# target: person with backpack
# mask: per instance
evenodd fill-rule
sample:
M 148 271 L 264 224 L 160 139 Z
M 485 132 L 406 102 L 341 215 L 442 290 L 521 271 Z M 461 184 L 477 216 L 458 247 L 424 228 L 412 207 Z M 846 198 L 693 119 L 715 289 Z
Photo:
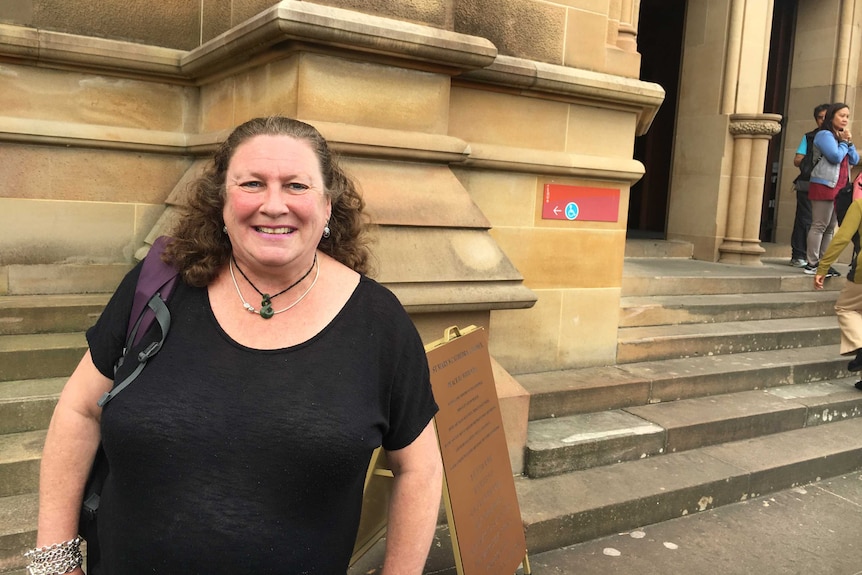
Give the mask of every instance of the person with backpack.
M 811 204 L 808 194 L 810 175 L 813 168 L 814 137 L 822 124 L 829 104 L 825 103 L 819 105 L 814 108 L 813 114 L 817 127 L 813 130 L 804 134 L 797 149 L 793 162 L 800 172 L 794 182 L 794 188 L 796 192 L 796 210 L 794 224 L 791 236 L 791 266 L 801 268 L 806 266 L 807 237 L 811 223 Z
M 850 181 L 850 168 L 859 162 L 859 155 L 853 143 L 849 126 L 850 120 L 849 105 L 839 102 L 829 106 L 823 123 L 814 138 L 814 166 L 811 172 L 809 187 L 809 196 L 812 206 L 812 221 L 807 240 L 807 265 L 803 269 L 804 273 L 812 275 L 816 274 L 820 257 L 826 250 L 832 238 L 837 222 L 835 207 L 835 200 L 839 190 Z M 827 272 L 827 278 L 841 275 L 831 267 Z
M 151 345 L 146 337 L 126 354 L 127 328 L 143 263 L 128 273 L 87 336 L 88 350 L 63 390 L 50 424 L 41 463 L 37 548 L 28 553 L 33 573 L 82 573 L 78 518 L 87 478 L 99 448 L 109 463 L 98 506 L 99 573 L 114 575 L 205 573 L 209 575 L 270 574 L 345 575 L 357 537 L 367 472 L 373 451 L 382 446 L 392 475 L 383 572 L 419 575 L 423 570 L 437 524 L 443 471 L 432 417 L 437 413 L 424 346 L 414 324 L 393 293 L 366 275 L 370 262 L 363 200 L 352 180 L 341 170 L 324 137 L 312 126 L 288 117 L 254 118 L 237 127 L 218 148 L 208 169 L 189 187 L 188 206 L 176 224 L 162 256 L 179 274 L 166 304 L 170 316 L 169 333 L 131 385 L 105 403 L 100 401 L 123 376 L 114 367 L 122 357 L 136 358 Z

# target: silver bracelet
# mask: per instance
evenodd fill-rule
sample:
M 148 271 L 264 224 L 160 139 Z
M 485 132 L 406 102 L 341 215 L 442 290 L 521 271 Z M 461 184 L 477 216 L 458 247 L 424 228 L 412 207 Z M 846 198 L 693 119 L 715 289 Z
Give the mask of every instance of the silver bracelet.
M 73 571 L 82 565 L 83 559 L 80 549 L 82 540 L 79 536 L 71 540 L 60 543 L 29 550 L 23 555 L 31 561 L 27 568 L 30 575 L 61 575 Z

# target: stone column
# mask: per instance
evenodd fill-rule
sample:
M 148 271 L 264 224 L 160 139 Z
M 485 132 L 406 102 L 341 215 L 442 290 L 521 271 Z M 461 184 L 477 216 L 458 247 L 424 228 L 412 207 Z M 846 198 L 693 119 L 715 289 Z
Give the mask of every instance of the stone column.
M 781 115 L 771 114 L 735 114 L 730 116 L 730 125 L 729 130 L 734 139 L 732 167 L 724 240 L 719 247 L 719 262 L 724 263 L 751 265 L 761 265 L 760 256 L 765 251 L 760 245 L 759 235 L 762 206 L 764 178 L 769 140 L 780 131 Z
M 632 52 L 637 52 L 637 23 L 640 6 L 640 0 L 612 0 L 609 6 L 609 22 L 611 29 L 616 28 L 616 37 L 615 44 L 618 48 Z

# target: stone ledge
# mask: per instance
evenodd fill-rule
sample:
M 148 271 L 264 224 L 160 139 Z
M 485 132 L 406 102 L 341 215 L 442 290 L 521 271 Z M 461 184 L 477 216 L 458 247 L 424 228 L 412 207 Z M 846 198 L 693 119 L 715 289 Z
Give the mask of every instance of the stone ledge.
M 471 143 L 469 151 L 469 155 L 464 162 L 464 166 L 496 170 L 551 175 L 562 175 L 623 182 L 627 182 L 631 185 L 640 180 L 645 170 L 643 165 L 639 160 L 558 152 L 528 148 L 519 148 L 477 143 Z
M 393 292 L 406 310 L 410 313 L 430 313 L 480 311 L 506 309 L 525 309 L 533 306 L 537 300 L 536 294 L 523 285 L 520 281 L 485 281 L 483 282 L 425 282 L 412 284 L 383 282 L 385 286 Z
M 331 144 L 333 150 L 345 156 L 454 164 L 503 171 L 573 176 L 636 183 L 644 173 L 643 163 L 633 159 L 625 159 L 475 143 L 471 144 L 451 136 L 366 127 L 310 120 Z M 26 145 L 44 145 L 106 149 L 178 155 L 210 155 L 229 133 L 225 131 L 193 134 L 28 119 L 0 116 L 0 142 L 11 142 Z
M 186 51 L 0 24 L 0 56 L 33 61 L 45 66 L 76 67 L 127 76 L 136 75 L 153 76 L 180 84 L 201 83 L 245 67 L 259 65 L 263 59 L 283 58 L 286 52 L 301 50 L 332 50 L 372 54 L 393 65 L 420 68 L 460 77 L 470 83 L 476 82 L 549 94 L 608 108 L 634 111 L 638 116 L 637 135 L 646 133 L 665 96 L 665 91 L 657 84 L 636 79 L 507 56 L 498 55 L 496 47 L 487 39 L 397 20 L 303 2 L 284 2 L 276 5 L 191 51 Z
M 141 44 L 0 24 L 0 56 L 8 56 L 50 66 L 92 68 L 109 73 L 149 75 L 184 84 L 200 81 L 208 76 L 221 74 L 230 66 L 255 64 L 256 57 L 269 51 L 276 45 L 294 41 L 395 59 L 405 65 L 416 62 L 423 68 L 431 64 L 440 71 L 453 74 L 490 65 L 497 55 L 497 48 L 487 39 L 407 22 L 304 2 L 283 1 L 191 51 L 185 51 Z M 286 45 L 290 49 L 308 49 L 308 45 Z M 278 51 L 277 57 L 283 57 L 283 51 Z
M 586 101 L 603 108 L 636 110 L 638 115 L 637 136 L 646 133 L 665 97 L 665 90 L 658 84 L 641 80 L 507 56 L 499 55 L 492 64 L 481 69 L 466 72 L 453 82 L 460 83 L 466 80 L 509 87 L 519 90 L 532 90 L 569 98 L 578 101 Z
M 49 145 L 65 147 L 109 149 L 158 153 L 180 154 L 189 153 L 190 140 L 188 135 L 178 132 L 170 132 L 111 126 L 41 120 L 6 116 L 0 116 L 0 141 L 31 145 Z
M 0 141 L 32 145 L 47 145 L 164 153 L 175 155 L 210 155 L 228 135 L 230 131 L 222 131 L 193 134 L 66 122 L 26 119 L 0 115 Z M 353 156 L 447 163 L 464 161 L 469 155 L 469 145 L 460 139 L 444 135 L 412 132 L 308 120 L 324 135 L 334 150 L 345 156 Z
M 290 40 L 302 40 L 324 45 L 397 58 L 425 62 L 449 68 L 451 73 L 483 67 L 492 63 L 497 55 L 497 48 L 487 39 L 407 22 L 309 3 L 283 1 L 184 55 L 181 59 L 181 68 L 186 75 L 200 77 L 223 70 L 226 62 L 248 61 L 252 56 L 266 51 L 275 44 Z
M 72 66 L 133 74 L 154 75 L 179 81 L 184 79 L 180 65 L 180 59 L 184 51 L 127 42 L 36 29 L 4 24 L 0 24 L 0 55 L 27 60 L 44 65 Z

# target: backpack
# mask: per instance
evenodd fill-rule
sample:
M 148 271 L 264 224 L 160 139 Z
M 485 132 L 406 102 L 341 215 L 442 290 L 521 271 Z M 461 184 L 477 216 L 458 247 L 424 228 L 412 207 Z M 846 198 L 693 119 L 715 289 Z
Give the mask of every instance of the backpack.
M 161 256 L 170 239 L 162 235 L 153 244 L 144 261 L 137 283 L 129 320 L 123 353 L 114 369 L 115 373 L 131 355 L 130 351 L 140 343 L 154 321 L 158 321 L 161 333 L 160 339 L 152 342 L 135 356 L 138 364 L 132 372 L 99 399 L 98 405 L 102 407 L 133 381 L 140 373 L 146 364 L 162 347 L 170 326 L 170 313 L 165 303 L 170 296 L 176 284 L 178 273 L 174 267 L 162 261 Z M 87 480 L 79 520 L 79 533 L 87 543 L 87 575 L 98 575 L 100 554 L 97 532 L 97 515 L 101 491 L 108 472 L 108 462 L 100 443 Z
M 839 225 L 842 223 L 847 211 L 854 200 L 862 198 L 862 172 L 856 178 L 850 181 L 839 190 L 835 198 L 835 208 L 837 220 Z
M 805 134 L 806 142 L 806 152 L 799 166 L 800 173 L 794 181 L 798 191 L 807 192 L 812 171 L 819 160 L 821 156 L 819 154 L 817 160 L 814 159 L 815 153 L 814 138 L 817 130 Z

